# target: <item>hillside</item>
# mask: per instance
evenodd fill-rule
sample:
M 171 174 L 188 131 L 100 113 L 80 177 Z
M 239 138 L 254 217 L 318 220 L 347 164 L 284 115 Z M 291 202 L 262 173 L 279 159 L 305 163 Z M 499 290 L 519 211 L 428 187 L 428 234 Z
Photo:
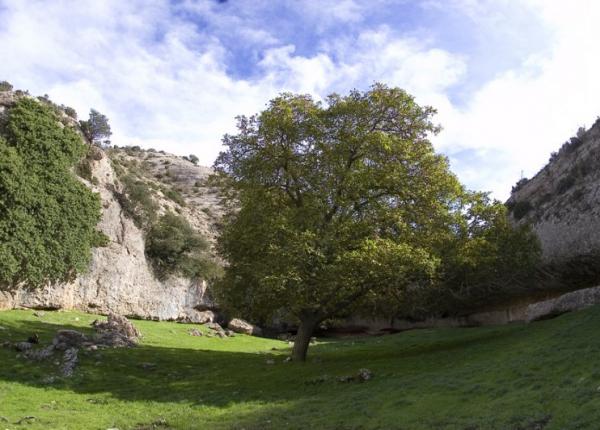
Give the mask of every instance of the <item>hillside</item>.
M 559 151 L 552 154 L 549 163 L 531 179 L 523 179 L 516 184 L 507 203 L 514 221 L 518 224 L 529 223 L 540 240 L 543 253 L 544 271 L 538 284 L 547 289 L 576 289 L 597 285 L 600 278 L 600 197 L 599 189 L 600 175 L 600 120 L 596 122 L 589 130 L 580 129 L 577 134 L 564 144 Z
M 514 219 L 519 223 L 530 223 L 541 240 L 545 262 L 564 262 L 584 255 L 597 253 L 600 248 L 600 231 L 598 222 L 600 211 L 600 197 L 597 186 L 600 182 L 600 149 L 600 120 L 587 131 L 582 130 L 562 146 L 560 150 L 552 155 L 548 164 L 532 178 L 522 180 L 515 186 L 507 204 L 511 209 Z
M 154 319 L 175 319 L 191 321 L 202 321 L 213 318 L 213 314 L 205 309 L 212 307 L 212 302 L 207 292 L 207 281 L 201 277 L 188 278 L 177 272 L 164 277 L 158 276 L 146 254 L 146 236 L 150 226 L 142 215 L 145 210 L 155 219 L 168 212 L 179 215 L 189 222 L 196 233 L 213 243 L 216 224 L 222 214 L 215 192 L 204 183 L 211 169 L 195 165 L 182 157 L 155 151 L 143 151 L 136 147 L 103 149 L 90 147 L 88 154 L 76 168 L 74 174 L 94 192 L 99 194 L 102 206 L 101 220 L 97 228 L 109 238 L 107 246 L 93 249 L 89 269 L 71 282 L 51 284 L 33 290 L 25 287 L 0 292 L 0 310 L 21 307 L 51 309 L 76 309 L 100 313 L 115 312 L 136 317 Z M 78 124 L 69 108 L 55 104 L 45 97 L 34 98 L 23 92 L 2 91 L 0 95 L 0 116 L 7 115 L 18 99 L 25 97 L 49 105 L 56 113 L 62 127 L 71 127 L 79 132 Z
M 134 322 L 143 335 L 142 345 L 133 349 L 110 349 L 80 354 L 80 363 L 71 379 L 58 378 L 55 364 L 23 360 L 13 349 L 0 348 L 0 418 L 3 428 L 126 429 L 346 429 L 564 429 L 596 428 L 600 415 L 598 404 L 600 373 L 594 357 L 600 350 L 600 340 L 594 334 L 600 330 L 600 306 L 569 314 L 550 320 L 482 328 L 417 330 L 381 337 L 346 338 L 342 340 L 319 339 L 312 347 L 311 358 L 306 364 L 285 363 L 290 348 L 286 342 L 239 335 L 223 339 L 206 337 L 207 327 L 196 326 L 205 336 L 189 336 L 190 326 L 165 322 L 139 321 Z M 36 318 L 31 311 L 0 312 L 0 340 L 21 340 L 38 331 L 43 347 L 60 327 L 89 331 L 93 315 L 65 312 L 48 312 Z M 354 375 L 363 367 L 374 374 L 371 380 L 341 382 L 345 377 Z

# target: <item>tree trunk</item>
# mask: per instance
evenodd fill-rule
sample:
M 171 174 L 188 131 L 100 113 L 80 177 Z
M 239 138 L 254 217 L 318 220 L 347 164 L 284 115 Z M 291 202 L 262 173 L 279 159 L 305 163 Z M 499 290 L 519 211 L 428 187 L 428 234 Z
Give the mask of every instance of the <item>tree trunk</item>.
M 312 335 L 319 321 L 315 316 L 301 317 L 299 328 L 295 340 L 292 353 L 292 360 L 295 362 L 304 362 L 306 359 L 307 352 Z

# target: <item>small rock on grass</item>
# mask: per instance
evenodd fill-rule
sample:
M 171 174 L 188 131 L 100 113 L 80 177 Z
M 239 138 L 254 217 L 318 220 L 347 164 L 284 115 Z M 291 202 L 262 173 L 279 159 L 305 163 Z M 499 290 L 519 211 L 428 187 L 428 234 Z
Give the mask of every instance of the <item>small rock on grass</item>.
M 154 370 L 157 368 L 157 364 L 155 363 L 144 362 L 139 365 L 142 369 L 147 370 Z
M 187 331 L 190 336 L 194 336 L 198 337 L 203 336 L 203 334 L 200 330 L 196 329 L 191 329 Z
M 367 381 L 373 378 L 374 376 L 372 371 L 366 368 L 360 368 L 358 372 L 357 377 L 359 381 Z

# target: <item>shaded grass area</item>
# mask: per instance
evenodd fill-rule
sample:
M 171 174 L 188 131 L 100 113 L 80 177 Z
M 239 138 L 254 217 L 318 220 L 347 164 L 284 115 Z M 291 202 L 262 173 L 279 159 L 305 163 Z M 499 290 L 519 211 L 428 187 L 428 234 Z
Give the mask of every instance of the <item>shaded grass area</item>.
M 388 336 L 329 340 L 311 347 L 308 364 L 284 363 L 290 349 L 286 342 L 239 335 L 224 339 L 190 336 L 186 332 L 194 326 L 163 322 L 134 321 L 145 337 L 138 348 L 106 350 L 84 354 L 74 377 L 47 383 L 46 376 L 59 374 L 57 364 L 25 361 L 13 350 L 0 348 L 0 429 L 59 429 L 308 429 L 596 429 L 600 416 L 600 306 L 585 311 L 564 315 L 552 320 L 495 327 L 459 329 L 416 330 Z M 36 331 L 47 344 L 59 327 L 87 330 L 96 316 L 70 312 L 48 312 L 39 319 L 30 311 L 0 311 L 0 340 L 23 340 Z M 354 374 L 364 366 L 375 373 L 373 381 L 340 383 L 338 377 Z M 36 418 L 14 424 L 28 415 Z M 152 363 L 150 370 L 141 364 Z

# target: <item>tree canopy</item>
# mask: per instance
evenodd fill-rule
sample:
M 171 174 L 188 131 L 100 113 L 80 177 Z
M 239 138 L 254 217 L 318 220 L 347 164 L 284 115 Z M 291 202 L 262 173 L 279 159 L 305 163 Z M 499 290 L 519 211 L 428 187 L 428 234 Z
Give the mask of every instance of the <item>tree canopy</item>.
M 41 283 L 70 279 L 77 273 L 87 268 L 91 255 L 91 248 L 105 243 L 106 237 L 94 228 L 100 219 L 100 198 L 79 182 L 70 170 L 86 150 L 80 137 L 73 129 L 61 126 L 51 108 L 29 98 L 20 98 L 0 124 L 0 287 L 11 287 L 21 283 L 38 287 Z
M 376 84 L 367 92 L 351 91 L 347 96 L 331 95 L 322 104 L 305 95 L 283 94 L 272 100 L 264 111 L 254 117 L 238 117 L 238 134 L 224 136 L 225 149 L 213 164 L 224 193 L 236 201 L 225 221 L 219 241 L 220 252 L 228 264 L 217 288 L 221 301 L 234 310 L 257 320 L 265 321 L 282 311 L 298 319 L 299 327 L 293 353 L 294 360 L 304 360 L 312 332 L 323 319 L 344 316 L 361 306 L 386 302 L 392 313 L 411 301 L 423 303 L 414 297 L 426 297 L 441 280 L 453 277 L 459 285 L 469 269 L 468 252 L 464 252 L 463 272 L 452 274 L 444 260 L 453 252 L 471 248 L 474 239 L 494 234 L 486 233 L 495 222 L 479 223 L 472 215 L 490 204 L 482 196 L 466 192 L 449 168 L 447 159 L 435 153 L 428 137 L 440 130 L 431 120 L 435 109 L 420 106 L 403 90 Z M 481 225 L 482 233 L 477 233 L 477 225 Z
M 110 137 L 112 134 L 111 128 L 107 116 L 92 108 L 90 111 L 88 120 L 80 120 L 80 127 L 84 135 L 90 144 L 95 144 L 99 146 L 105 145 L 105 146 L 110 144 Z

